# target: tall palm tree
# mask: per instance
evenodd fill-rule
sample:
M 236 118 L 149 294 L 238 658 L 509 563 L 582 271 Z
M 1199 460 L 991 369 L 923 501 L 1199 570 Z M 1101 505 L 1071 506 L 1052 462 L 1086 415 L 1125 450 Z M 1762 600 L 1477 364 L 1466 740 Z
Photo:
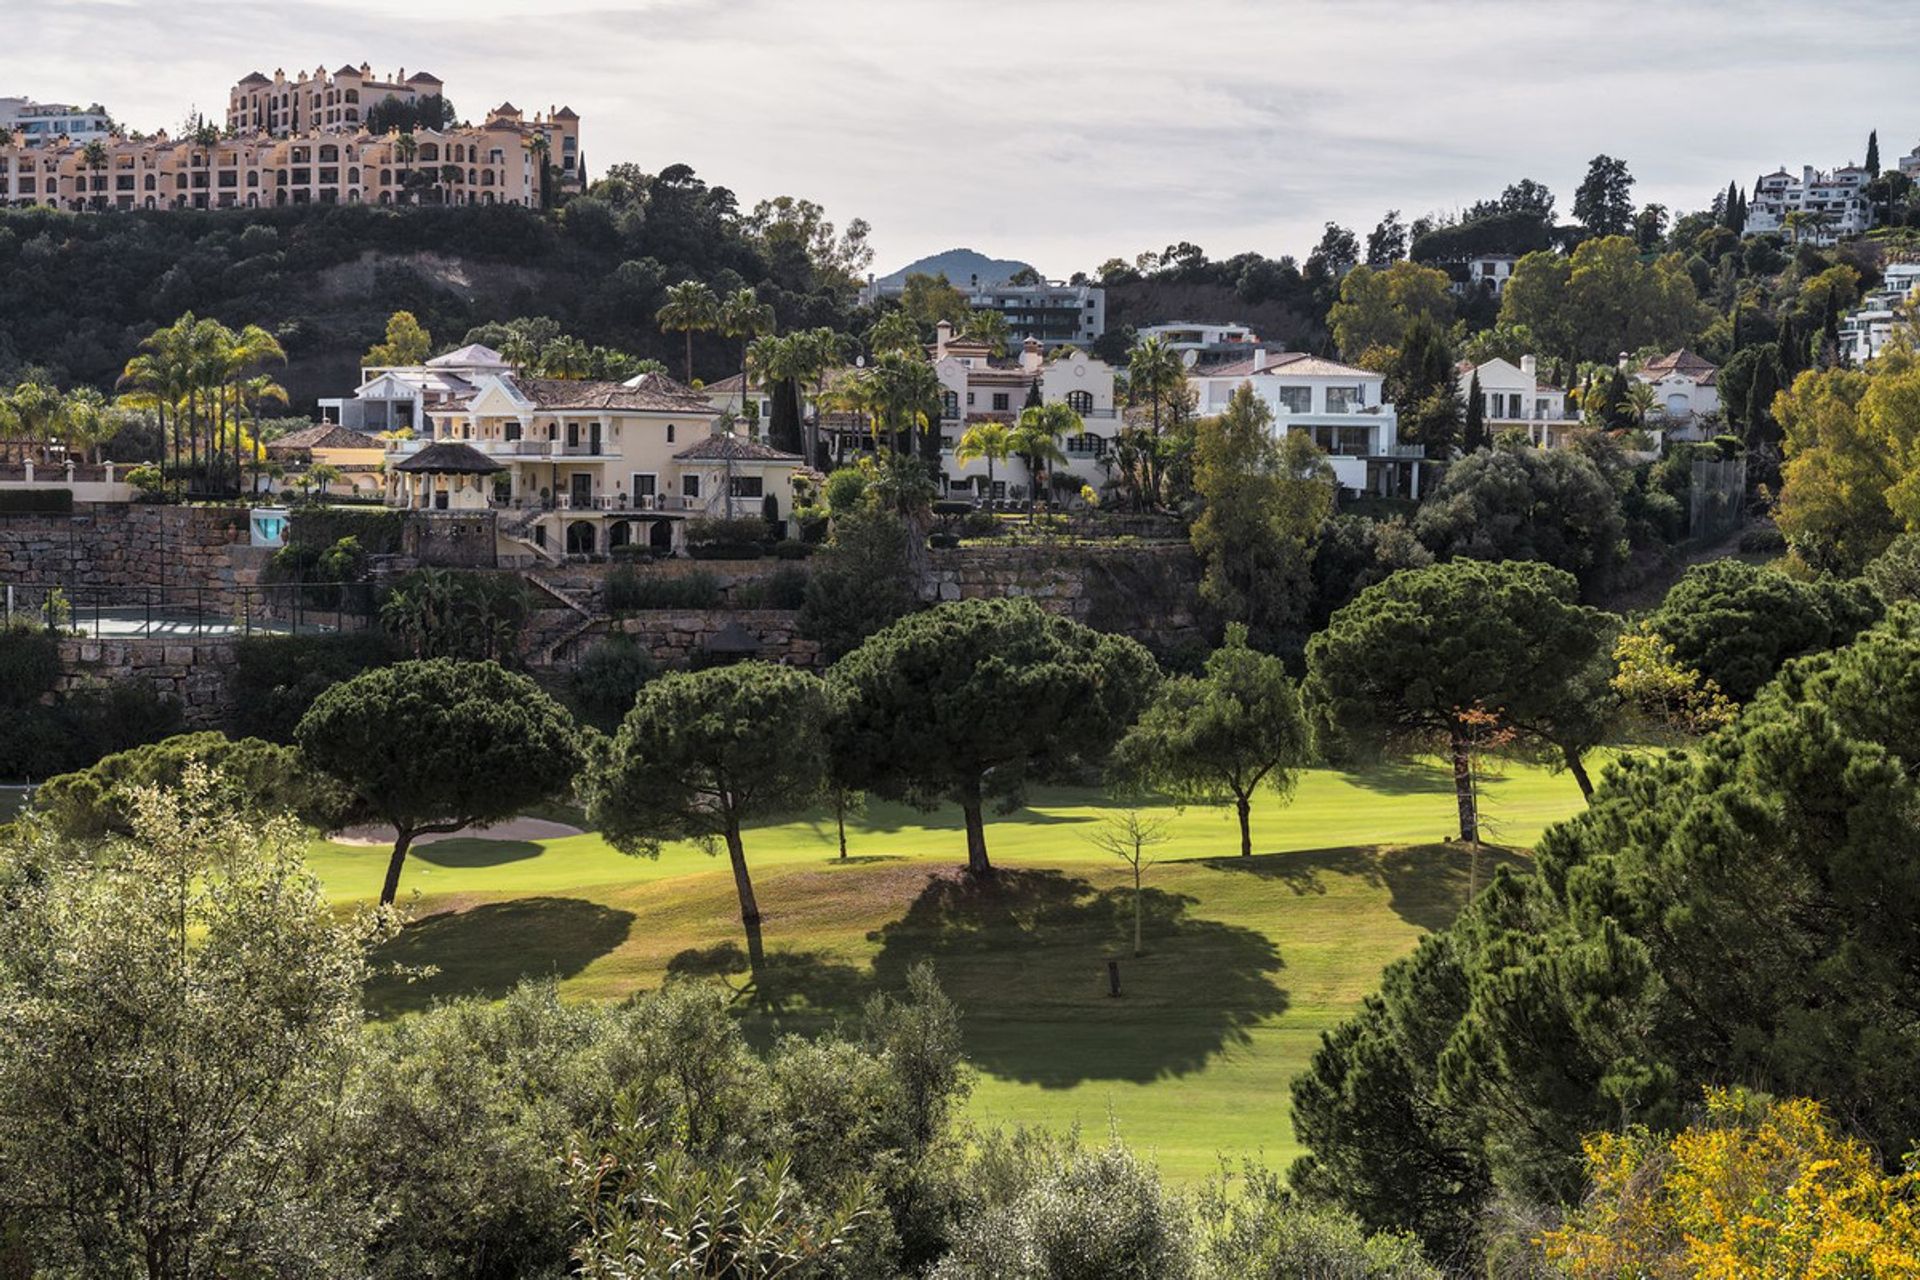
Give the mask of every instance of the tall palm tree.
M 96 138 L 85 144 L 81 154 L 83 163 L 92 174 L 90 202 L 96 210 L 106 207 L 106 197 L 100 175 L 109 162 L 109 152 L 104 142 Z
M 867 333 L 867 345 L 870 353 L 876 357 L 887 351 L 918 351 L 922 344 L 922 336 L 918 324 L 903 310 L 895 309 L 881 316 Z
M 798 410 L 797 380 L 802 368 L 800 362 L 804 353 L 803 334 L 761 336 L 752 341 L 744 352 L 742 375 L 742 407 L 746 404 L 745 393 L 749 376 L 763 388 L 774 402 L 777 416 L 780 396 L 787 396 Z M 775 448 L 787 449 L 791 442 L 771 439 L 771 421 L 759 425 Z
M 236 492 L 244 488 L 246 441 L 241 428 L 246 407 L 245 392 L 260 368 L 271 362 L 285 363 L 287 358 L 284 348 L 272 334 L 259 325 L 246 325 L 237 333 L 226 331 L 221 338 L 222 366 L 221 370 L 223 417 L 232 434 Z M 269 387 L 284 401 L 285 391 L 270 381 L 261 390 L 264 395 Z
M 70 391 L 62 400 L 57 421 L 57 432 L 70 460 L 77 451 L 83 460 L 90 463 L 98 462 L 98 448 L 118 430 L 111 406 L 106 396 L 95 388 L 83 386 Z
M 1629 385 L 1623 406 L 1638 428 L 1645 429 L 1649 417 L 1658 404 L 1658 397 L 1654 388 L 1649 384 L 1635 379 Z
M 922 454 L 929 463 L 937 462 L 938 427 L 942 387 L 932 366 L 925 359 L 899 351 L 882 352 L 864 376 L 870 404 L 874 412 L 876 431 L 886 430 L 896 453 L 911 454 L 913 432 L 921 431 Z
M 1062 402 L 1024 408 L 1011 434 L 1009 444 L 1011 452 L 1022 459 L 1028 470 L 1027 514 L 1029 523 L 1033 520 L 1035 498 L 1040 487 L 1040 477 L 1044 469 L 1065 461 L 1065 456 L 1060 447 L 1060 440 L 1080 433 L 1085 428 L 1080 415 Z
M 516 375 L 523 374 L 539 362 L 541 354 L 535 343 L 523 332 L 514 329 L 502 343 L 501 354 Z
M 536 133 L 530 140 L 528 145 L 535 161 L 542 209 L 551 208 L 552 202 L 550 153 L 551 145 L 546 135 L 542 133 Z
M 704 282 L 689 280 L 670 286 L 666 292 L 666 300 L 656 313 L 656 321 L 664 332 L 680 331 L 685 334 L 685 378 L 690 385 L 693 379 L 691 338 L 692 332 L 712 330 L 718 320 L 719 303 L 711 290 Z
M 717 313 L 717 326 L 722 335 L 741 340 L 741 404 L 744 411 L 746 386 L 747 346 L 756 338 L 772 332 L 775 325 L 775 315 L 772 306 L 760 302 L 751 287 L 743 287 L 732 292 L 720 302 Z
M 845 363 L 851 339 L 829 327 L 816 327 L 795 335 L 794 365 L 796 378 L 803 383 L 811 383 L 813 388 L 814 414 L 808 418 L 804 401 L 800 406 L 809 465 L 819 465 L 821 403 L 831 374 Z
M 956 462 L 963 465 L 977 459 L 984 458 L 987 464 L 987 491 L 991 496 L 994 480 L 994 464 L 1007 458 L 1011 450 L 1013 433 L 1005 424 L 984 420 L 968 428 L 959 440 L 955 455 Z
M 1136 404 L 1144 402 L 1151 405 L 1153 430 L 1156 437 L 1161 433 L 1161 405 L 1185 380 L 1185 369 L 1178 352 L 1167 345 L 1161 337 L 1154 335 L 1143 340 L 1133 351 L 1129 360 L 1128 375 L 1128 397 Z
M 181 459 L 181 445 L 186 426 L 182 421 L 182 406 L 189 403 L 194 374 L 190 335 L 197 322 L 191 311 L 180 316 L 173 324 L 156 330 L 140 343 L 141 352 L 127 362 L 118 383 L 133 390 L 126 400 L 131 407 L 152 408 L 158 416 L 164 450 L 170 442 L 176 472 Z M 173 418 L 169 432 L 169 413 Z
M 62 411 L 62 399 L 57 389 L 44 383 L 31 381 L 19 383 L 4 399 L 5 423 L 8 435 L 19 443 L 22 461 L 26 459 L 29 446 L 45 447 L 54 438 Z
M 403 131 L 396 137 L 394 145 L 394 154 L 402 169 L 401 186 L 401 202 L 409 202 L 410 194 L 412 166 L 418 154 L 418 144 L 414 135 L 409 131 Z
M 571 336 L 562 336 L 551 343 L 540 354 L 540 368 L 544 376 L 562 379 L 577 379 L 582 377 L 592 357 L 591 351 L 583 341 Z

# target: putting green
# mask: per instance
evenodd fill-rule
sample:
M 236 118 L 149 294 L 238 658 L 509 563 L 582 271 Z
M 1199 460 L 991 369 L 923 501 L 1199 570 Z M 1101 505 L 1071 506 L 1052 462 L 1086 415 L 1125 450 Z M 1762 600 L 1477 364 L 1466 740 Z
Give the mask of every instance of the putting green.
M 1111 1120 L 1127 1140 L 1155 1152 L 1167 1174 L 1185 1181 L 1211 1171 L 1218 1153 L 1291 1160 L 1287 1087 L 1329 1029 L 1375 987 L 1381 969 L 1458 911 L 1472 879 L 1519 855 L 1438 844 L 1455 824 L 1450 777 L 1428 764 L 1354 772 L 1308 771 L 1289 804 L 1264 796 L 1254 810 L 1254 859 L 1242 859 L 1230 810 L 1142 806 L 1166 831 L 1142 898 L 1146 955 L 1132 957 L 1133 895 L 1128 871 L 1087 839 L 1120 806 L 1094 790 L 1043 789 L 1028 807 L 989 822 L 988 845 L 1001 874 L 980 885 L 959 874 L 965 846 L 957 812 L 924 813 L 880 803 L 849 824 L 850 860 L 839 861 L 832 818 L 768 825 L 746 834 L 770 959 L 757 987 L 746 982 L 734 891 L 724 863 L 689 845 L 669 845 L 656 860 L 621 855 L 593 833 L 532 841 L 457 838 L 415 850 L 402 877 L 402 898 L 416 920 L 389 948 L 394 959 L 439 970 L 421 981 L 382 980 L 369 994 L 376 1014 L 394 1017 L 450 995 L 499 995 L 522 977 L 551 976 L 577 998 L 611 999 L 658 985 L 669 973 L 708 974 L 730 985 L 756 1038 L 851 1017 L 872 990 L 898 988 L 911 964 L 929 961 L 964 1013 L 967 1050 L 978 1071 L 970 1113 L 975 1120 L 1105 1128 Z M 1522 849 L 1582 802 L 1571 778 L 1513 765 L 1482 788 L 1495 839 Z M 385 852 L 318 842 L 310 858 L 337 902 L 365 901 L 377 894 Z M 1107 960 L 1120 961 L 1121 997 L 1107 995 Z

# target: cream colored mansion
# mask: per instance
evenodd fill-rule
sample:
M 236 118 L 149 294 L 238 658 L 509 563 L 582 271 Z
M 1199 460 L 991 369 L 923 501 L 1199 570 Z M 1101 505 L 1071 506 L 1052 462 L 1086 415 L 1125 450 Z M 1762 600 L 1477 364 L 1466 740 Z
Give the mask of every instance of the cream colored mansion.
M 0 203 L 74 210 L 195 208 L 255 208 L 307 203 L 426 204 L 517 204 L 539 208 L 543 202 L 542 162 L 553 165 L 554 189 L 578 188 L 582 173 L 578 115 L 563 107 L 528 118 L 509 102 L 491 110 L 481 124 L 373 135 L 364 128 L 365 112 L 386 97 L 410 103 L 441 90 L 440 81 L 424 72 L 396 81 L 375 80 L 365 67 L 268 79 L 256 72 L 233 88 L 226 129 L 215 139 L 113 136 L 90 145 L 64 137 L 42 142 L 16 141 L 0 147 Z

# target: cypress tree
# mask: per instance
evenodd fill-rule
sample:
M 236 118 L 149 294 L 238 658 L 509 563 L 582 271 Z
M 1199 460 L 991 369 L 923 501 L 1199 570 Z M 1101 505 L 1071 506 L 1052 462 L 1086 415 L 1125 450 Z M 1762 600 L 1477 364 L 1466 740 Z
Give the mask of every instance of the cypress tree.
M 1789 314 L 1782 318 L 1776 343 L 1777 363 L 1782 376 L 1790 379 L 1804 367 L 1804 345 L 1799 337 L 1794 317 Z
M 1023 408 L 1038 408 L 1044 405 L 1040 384 L 1040 380 L 1036 377 L 1031 384 Z
M 1471 378 L 1466 407 L 1462 446 L 1463 452 L 1470 454 L 1487 446 L 1484 402 L 1481 385 L 1476 368 Z
M 1870 178 L 1877 178 L 1880 173 L 1880 161 L 1879 146 L 1877 138 L 1877 130 L 1872 130 L 1870 134 L 1866 154 L 1865 166 Z

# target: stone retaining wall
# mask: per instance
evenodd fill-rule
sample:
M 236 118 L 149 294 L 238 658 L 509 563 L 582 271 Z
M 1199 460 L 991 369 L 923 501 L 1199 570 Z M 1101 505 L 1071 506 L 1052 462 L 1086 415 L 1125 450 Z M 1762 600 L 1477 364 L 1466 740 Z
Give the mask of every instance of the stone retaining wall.
M 180 702 L 189 729 L 220 728 L 235 710 L 229 678 L 236 662 L 238 636 L 190 639 L 102 639 L 66 638 L 58 642 L 62 672 L 57 688 L 60 693 L 135 679 Z
M 809 668 L 820 665 L 820 646 L 797 635 L 797 611 L 785 610 L 645 610 L 612 622 L 612 629 L 628 634 L 651 653 L 656 661 L 667 667 L 683 667 L 710 661 L 710 642 L 725 629 L 736 625 L 759 644 L 759 658 Z
M 1080 544 L 1060 547 L 968 547 L 930 552 L 919 592 L 928 602 L 1029 596 L 1049 610 L 1101 630 L 1129 635 L 1162 652 L 1187 644 L 1207 642 L 1206 622 L 1198 591 L 1202 568 L 1189 546 L 1097 546 Z
M 234 587 L 255 585 L 270 553 L 250 546 L 246 513 L 243 509 L 135 504 L 79 505 L 72 515 L 0 514 L 0 582 L 45 583 L 92 589 L 155 587 L 200 592 L 212 605 L 230 595 Z

